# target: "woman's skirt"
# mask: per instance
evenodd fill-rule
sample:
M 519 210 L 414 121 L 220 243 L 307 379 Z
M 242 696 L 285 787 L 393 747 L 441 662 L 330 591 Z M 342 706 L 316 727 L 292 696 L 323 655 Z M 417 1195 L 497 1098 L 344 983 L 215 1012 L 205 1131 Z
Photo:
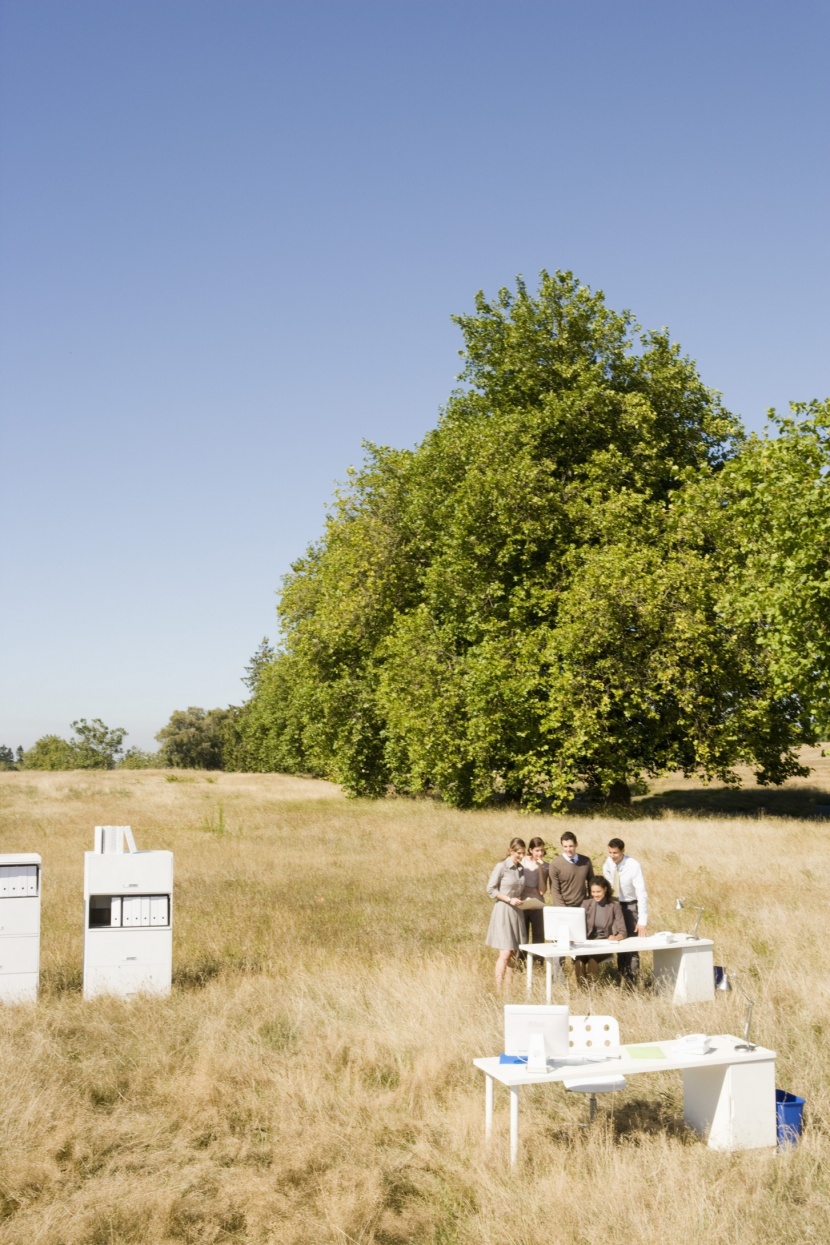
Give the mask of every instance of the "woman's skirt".
M 486 945 L 501 950 L 517 950 L 521 944 L 527 942 L 527 932 L 524 912 L 500 900 L 495 900 L 486 937 Z

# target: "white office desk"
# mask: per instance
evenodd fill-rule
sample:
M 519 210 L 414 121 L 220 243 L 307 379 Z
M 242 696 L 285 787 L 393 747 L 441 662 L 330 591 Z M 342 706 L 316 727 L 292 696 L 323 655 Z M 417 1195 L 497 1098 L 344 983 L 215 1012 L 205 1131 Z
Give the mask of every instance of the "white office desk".
M 485 1074 L 485 1136 L 488 1141 L 492 1132 L 494 1083 L 498 1081 L 510 1090 L 510 1164 L 515 1165 L 518 1153 L 519 1125 L 519 1092 L 524 1085 L 559 1082 L 575 1076 L 625 1075 L 682 1070 L 683 1074 L 684 1120 L 707 1140 L 710 1149 L 733 1150 L 773 1147 L 777 1144 L 775 1089 L 775 1052 L 759 1047 L 749 1052 L 735 1049 L 741 1040 L 726 1034 L 710 1038 L 713 1049 L 708 1055 L 689 1055 L 677 1040 L 620 1046 L 619 1051 L 597 1056 L 579 1055 L 567 1061 L 550 1061 L 548 1073 L 528 1073 L 524 1065 L 501 1064 L 498 1057 L 476 1058 L 473 1065 Z M 661 1058 L 637 1057 L 636 1051 L 649 1052 L 653 1049 L 661 1051 Z
M 565 957 L 574 959 L 579 956 L 651 951 L 653 955 L 654 984 L 657 991 L 670 996 L 673 1002 L 681 1004 L 714 1000 L 713 940 L 699 938 L 694 939 L 684 934 L 674 934 L 672 943 L 658 936 L 632 937 L 620 941 L 596 940 L 573 946 L 565 952 L 554 942 L 522 944 L 521 949 L 527 953 L 526 968 L 528 993 L 532 987 L 533 958 L 544 959 L 546 972 L 546 1000 L 551 1003 L 553 962 Z

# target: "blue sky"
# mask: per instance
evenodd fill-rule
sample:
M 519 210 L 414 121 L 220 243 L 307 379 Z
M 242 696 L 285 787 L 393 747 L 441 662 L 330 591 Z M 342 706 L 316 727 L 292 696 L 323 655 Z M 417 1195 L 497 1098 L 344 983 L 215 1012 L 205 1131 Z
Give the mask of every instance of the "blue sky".
M 290 564 L 318 534 L 335 483 L 361 455 L 361 439 L 411 446 L 434 424 L 458 372 L 459 333 L 449 318 L 522 273 L 532 284 L 540 268 L 568 268 L 649 327 L 667 326 L 730 408 L 759 429 L 767 407 L 830 394 L 830 7 L 825 3 L 621 3 L 617 0 L 348 2 L 5 0 L 0 6 L 0 404 L 0 504 L 3 537 L 0 743 L 27 746 L 47 731 L 68 735 L 71 719 L 96 716 L 130 731 L 127 743 L 148 747 L 174 708 L 239 703 L 243 667 L 264 633 L 275 637 L 275 592 Z

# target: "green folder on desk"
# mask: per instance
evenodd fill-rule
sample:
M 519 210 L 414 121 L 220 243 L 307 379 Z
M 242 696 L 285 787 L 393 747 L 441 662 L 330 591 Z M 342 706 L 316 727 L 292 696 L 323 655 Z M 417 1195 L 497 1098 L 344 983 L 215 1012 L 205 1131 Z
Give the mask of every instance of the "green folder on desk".
M 626 1047 L 626 1051 L 629 1057 L 633 1059 L 652 1060 L 666 1059 L 665 1053 L 661 1047 L 657 1046 L 640 1046 L 630 1046 Z

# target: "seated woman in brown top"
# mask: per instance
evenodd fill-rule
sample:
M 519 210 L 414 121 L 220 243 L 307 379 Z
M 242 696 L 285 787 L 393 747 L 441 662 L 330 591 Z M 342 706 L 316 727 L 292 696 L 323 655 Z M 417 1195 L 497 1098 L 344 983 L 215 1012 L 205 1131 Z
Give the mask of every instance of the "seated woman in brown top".
M 620 941 L 626 937 L 626 927 L 621 907 L 618 901 L 614 900 L 611 885 L 603 875 L 597 875 L 592 878 L 590 885 L 591 898 L 585 900 L 582 905 L 586 911 L 587 940 L 600 939 L 614 941 Z M 585 957 L 577 957 L 575 961 L 576 982 L 585 987 L 587 977 L 592 984 L 598 980 L 600 962 L 613 958 L 609 953 Z

